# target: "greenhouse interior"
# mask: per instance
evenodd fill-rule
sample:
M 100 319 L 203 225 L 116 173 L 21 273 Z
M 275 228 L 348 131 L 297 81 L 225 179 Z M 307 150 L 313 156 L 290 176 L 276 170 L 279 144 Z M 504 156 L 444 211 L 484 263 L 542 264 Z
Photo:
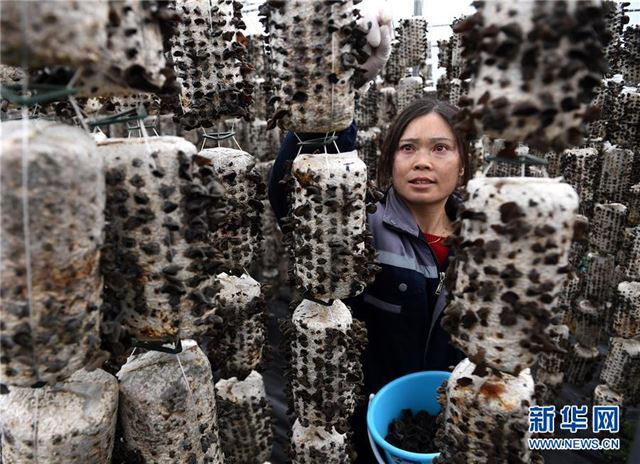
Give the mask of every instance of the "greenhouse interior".
M 0 464 L 640 464 L 640 0 L 1 0 L 0 5 Z

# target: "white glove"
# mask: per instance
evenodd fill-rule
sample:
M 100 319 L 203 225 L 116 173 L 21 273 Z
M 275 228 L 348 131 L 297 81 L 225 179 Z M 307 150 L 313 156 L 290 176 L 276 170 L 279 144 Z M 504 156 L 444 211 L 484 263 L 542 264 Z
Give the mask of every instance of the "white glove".
M 374 79 L 384 66 L 389 57 L 391 50 L 391 42 L 393 38 L 393 34 L 392 17 L 386 3 L 379 0 L 365 0 L 360 5 L 361 18 L 357 22 L 358 27 L 367 33 L 367 44 L 364 49 L 370 56 L 360 67 L 366 70 L 363 78 L 368 81 Z

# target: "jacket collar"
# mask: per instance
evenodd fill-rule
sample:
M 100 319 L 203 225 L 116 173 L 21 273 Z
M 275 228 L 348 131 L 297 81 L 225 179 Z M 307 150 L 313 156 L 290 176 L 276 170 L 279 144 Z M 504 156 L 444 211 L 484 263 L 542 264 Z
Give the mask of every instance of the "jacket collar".
M 383 222 L 391 227 L 408 233 L 414 236 L 420 235 L 420 231 L 415 219 L 411 211 L 403 199 L 395 191 L 393 187 L 389 187 L 386 193 L 384 203 Z M 447 214 L 451 220 L 455 220 L 457 207 L 460 201 L 455 192 L 449 198 L 445 207 Z
M 419 228 L 412 213 L 404 201 L 395 191 L 393 187 L 390 187 L 387 191 L 384 205 L 383 222 L 393 228 L 401 230 L 415 236 L 419 235 Z

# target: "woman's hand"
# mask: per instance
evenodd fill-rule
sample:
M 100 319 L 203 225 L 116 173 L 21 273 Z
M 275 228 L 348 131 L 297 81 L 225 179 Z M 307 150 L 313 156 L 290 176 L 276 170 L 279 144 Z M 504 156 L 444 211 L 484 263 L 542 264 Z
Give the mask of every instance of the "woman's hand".
M 390 56 L 391 48 L 391 42 L 393 35 L 392 17 L 386 3 L 381 0 L 364 0 L 359 7 L 362 16 L 357 22 L 358 26 L 367 33 L 367 44 L 364 49 L 370 54 L 369 58 L 360 66 L 366 70 L 363 78 L 367 81 L 373 80 L 382 69 Z

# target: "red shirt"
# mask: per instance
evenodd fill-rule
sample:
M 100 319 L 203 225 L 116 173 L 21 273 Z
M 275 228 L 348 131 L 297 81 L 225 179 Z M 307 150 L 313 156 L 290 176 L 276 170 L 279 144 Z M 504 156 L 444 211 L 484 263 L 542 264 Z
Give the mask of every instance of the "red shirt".
M 424 237 L 434 253 L 440 267 L 443 268 L 449 253 L 449 247 L 445 246 L 444 243 L 446 237 L 439 236 L 426 233 L 423 233 Z

